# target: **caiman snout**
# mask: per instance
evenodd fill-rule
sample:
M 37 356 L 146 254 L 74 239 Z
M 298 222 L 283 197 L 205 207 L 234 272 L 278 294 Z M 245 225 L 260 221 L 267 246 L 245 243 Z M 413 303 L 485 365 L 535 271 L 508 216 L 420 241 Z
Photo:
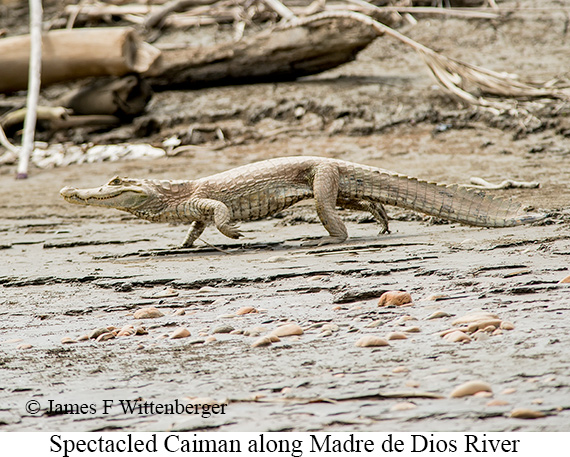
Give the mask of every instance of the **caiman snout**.
M 77 190 L 77 189 L 72 187 L 66 186 L 60 190 L 60 195 L 64 197 L 70 197 L 74 196 Z

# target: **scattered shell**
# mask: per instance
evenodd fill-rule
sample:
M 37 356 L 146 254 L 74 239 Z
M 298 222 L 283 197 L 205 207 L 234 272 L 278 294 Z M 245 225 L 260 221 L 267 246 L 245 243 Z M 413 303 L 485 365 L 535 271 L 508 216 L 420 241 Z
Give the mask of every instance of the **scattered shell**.
M 414 409 L 418 406 L 417 405 L 411 402 L 401 402 L 394 404 L 390 409 L 390 411 L 404 411 Z
M 500 325 L 500 329 L 505 330 L 514 330 L 515 327 L 514 326 L 512 323 L 506 321 L 502 321 Z
M 540 411 L 524 408 L 516 408 L 511 411 L 510 416 L 511 418 L 532 419 L 540 418 L 545 417 L 545 414 Z
M 209 336 L 205 339 L 204 343 L 211 343 L 217 341 L 217 338 L 213 336 Z
M 485 405 L 488 406 L 504 406 L 509 404 L 509 402 L 505 400 L 499 399 L 495 399 L 490 401 Z
M 421 331 L 420 327 L 416 326 L 409 326 L 411 327 L 406 327 L 402 329 L 403 332 L 410 333 L 417 333 L 421 332 Z
M 471 339 L 468 335 L 461 331 L 454 331 L 444 336 L 444 340 L 451 342 L 469 342 L 472 340 Z
M 78 338 L 77 337 L 77 341 L 85 341 L 89 340 L 89 336 L 87 335 L 83 335 Z
M 501 393 L 501 394 L 506 395 L 508 395 L 516 392 L 518 390 L 515 388 L 505 388 Z
M 378 306 L 401 306 L 406 305 L 412 303 L 412 299 L 411 295 L 407 292 L 401 291 L 388 291 L 381 295 L 378 302 Z
M 420 385 L 419 381 L 409 380 L 405 382 L 405 384 L 407 387 L 418 388 Z
M 540 398 L 536 398 L 531 401 L 531 404 L 535 404 L 539 405 L 543 404 L 544 400 L 545 399 Z
M 31 349 L 33 347 L 32 345 L 28 343 L 25 343 L 18 346 L 17 345 L 17 349 L 24 350 Z M 74 343 L 77 341 L 69 341 Z M 65 338 L 61 341 L 63 342 L 66 338 Z
M 101 335 L 109 332 L 107 328 L 98 328 L 89 333 L 88 337 L 91 339 L 96 339 Z
M 229 325 L 222 325 L 213 329 L 212 333 L 215 334 L 226 334 L 231 332 L 236 329 L 235 328 Z
M 444 311 L 438 310 L 426 318 L 428 320 L 441 318 L 450 317 L 452 315 Z
M 236 329 L 232 331 L 231 330 L 230 334 L 235 335 L 240 335 L 244 333 L 244 330 L 242 329 Z
M 473 381 L 469 381 L 457 387 L 451 392 L 450 397 L 453 398 L 458 398 L 475 394 L 475 393 L 483 391 L 492 392 L 492 387 L 488 383 L 478 380 Z
M 279 342 L 280 340 L 280 338 L 276 335 L 271 334 L 267 336 L 269 337 L 267 338 L 269 338 L 271 342 Z
M 257 309 L 251 306 L 245 306 L 247 307 L 243 307 L 237 310 L 235 314 L 237 315 L 241 315 L 257 313 L 258 312 Z
M 136 311 L 135 310 L 134 316 L 133 314 L 134 319 L 145 319 L 158 318 L 164 316 L 164 315 L 160 310 L 155 307 L 147 307 L 145 308 L 141 308 Z
M 498 328 L 493 325 L 488 325 L 482 329 L 483 331 L 488 333 L 492 333 Z
M 69 337 L 63 337 L 61 341 L 62 344 L 70 344 L 77 343 L 77 341 Z
M 135 330 L 135 334 L 138 335 L 147 335 L 148 333 L 148 332 L 145 327 L 136 327 Z
M 278 327 L 271 332 L 271 334 L 280 337 L 296 335 L 301 335 L 304 333 L 302 328 L 297 324 L 293 323 L 289 323 Z
M 327 337 L 332 336 L 333 332 L 332 331 L 327 329 L 328 330 L 321 331 L 320 336 L 323 337 Z
M 570 275 L 568 276 L 567 276 L 561 280 L 560 279 L 559 284 L 566 283 L 570 283 Z
M 104 333 L 98 336 L 96 340 L 98 342 L 107 341 L 107 340 L 115 338 L 115 334 L 112 332 L 106 332 L 108 333 Z
M 176 310 L 173 314 L 173 315 L 180 316 L 185 315 L 186 313 L 184 309 L 180 309 Z
M 342 306 L 338 305 L 336 305 L 332 307 L 333 312 L 334 311 L 337 311 L 342 310 Z
M 399 367 L 395 367 L 392 371 L 394 373 L 402 373 L 411 371 L 406 367 L 404 366 L 397 366 Z
M 355 344 L 358 347 L 369 347 L 390 346 L 387 340 L 383 338 L 373 335 L 367 335 L 360 338 Z
M 185 327 L 179 327 L 171 333 L 170 338 L 173 339 L 177 339 L 189 337 L 191 334 L 189 330 Z
M 265 336 L 258 339 L 250 345 L 252 346 L 250 347 L 263 347 L 268 346 L 272 344 L 272 341 L 270 337 L 269 336 Z
M 496 335 L 494 336 L 500 335 L 504 332 L 499 328 L 500 329 L 495 329 L 492 333 L 492 335 Z
M 405 333 L 403 332 L 391 332 L 386 335 L 386 339 L 389 340 L 398 340 L 407 339 L 407 337 Z
M 218 316 L 217 315 L 217 319 L 223 319 L 234 318 L 238 315 L 234 314 L 223 314 Z

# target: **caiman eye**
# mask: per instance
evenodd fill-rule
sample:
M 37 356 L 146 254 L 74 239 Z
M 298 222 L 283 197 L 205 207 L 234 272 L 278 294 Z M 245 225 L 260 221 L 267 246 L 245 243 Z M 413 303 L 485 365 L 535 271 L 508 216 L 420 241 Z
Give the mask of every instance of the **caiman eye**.
M 122 181 L 121 178 L 117 177 L 115 177 L 110 181 L 108 185 L 117 186 L 117 185 L 121 185 Z

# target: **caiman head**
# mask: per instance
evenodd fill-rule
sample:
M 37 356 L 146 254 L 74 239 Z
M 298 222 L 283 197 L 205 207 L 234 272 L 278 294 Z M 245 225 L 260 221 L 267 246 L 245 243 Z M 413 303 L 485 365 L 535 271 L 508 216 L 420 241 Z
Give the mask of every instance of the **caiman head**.
M 71 187 L 65 187 L 59 191 L 64 199 L 70 203 L 88 206 L 98 206 L 114 208 L 120 210 L 130 212 L 141 217 L 152 217 L 156 212 L 161 210 L 164 204 L 161 200 L 160 195 L 152 181 L 148 180 L 142 180 L 114 177 L 109 183 L 101 187 L 95 188 L 79 189 Z

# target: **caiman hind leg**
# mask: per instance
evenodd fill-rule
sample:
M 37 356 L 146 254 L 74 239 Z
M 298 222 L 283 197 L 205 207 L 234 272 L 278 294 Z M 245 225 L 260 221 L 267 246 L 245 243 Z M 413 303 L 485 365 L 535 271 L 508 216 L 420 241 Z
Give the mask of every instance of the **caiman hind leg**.
M 381 226 L 380 234 L 390 234 L 389 225 L 389 219 L 384 206 L 381 203 L 364 200 L 355 201 L 351 200 L 339 199 L 336 204 L 342 208 L 368 212 L 372 214 L 375 219 Z
M 348 236 L 346 227 L 337 213 L 336 206 L 338 196 L 339 182 L 339 172 L 337 166 L 330 164 L 321 164 L 317 166 L 313 181 L 313 191 L 317 213 L 321 222 L 330 235 L 319 240 L 311 241 L 302 244 L 305 246 L 331 244 L 340 243 L 346 240 Z

